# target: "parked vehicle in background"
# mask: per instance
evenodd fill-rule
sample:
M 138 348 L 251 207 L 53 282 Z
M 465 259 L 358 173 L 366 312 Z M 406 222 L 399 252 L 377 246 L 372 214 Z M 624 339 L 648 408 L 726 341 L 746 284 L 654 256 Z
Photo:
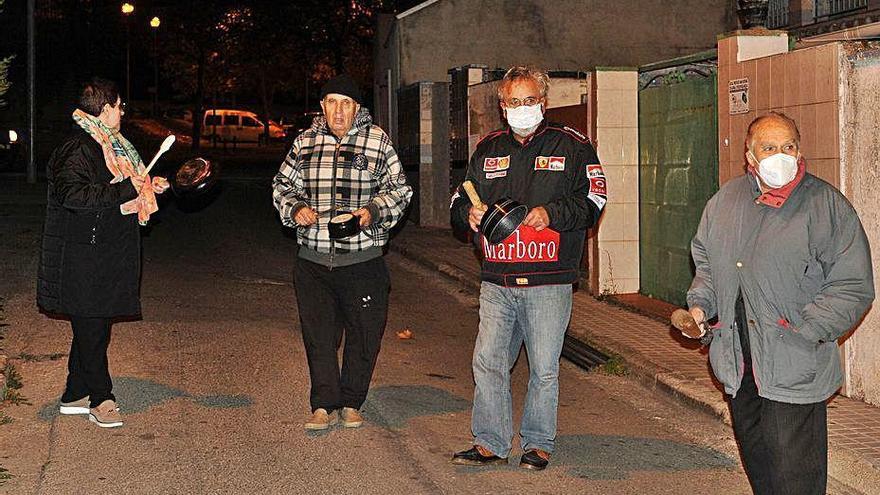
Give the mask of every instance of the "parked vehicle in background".
M 258 142 L 262 140 L 264 129 L 264 124 L 254 112 L 243 110 L 221 109 L 210 109 L 205 112 L 203 119 L 202 136 L 208 138 L 215 138 L 220 141 Z M 286 136 L 285 130 L 279 125 L 270 120 L 269 125 L 269 138 L 275 140 L 283 140 Z
M 174 108 L 166 110 L 164 116 L 167 118 L 192 123 L 192 112 L 190 109 L 182 108 Z
M 311 127 L 313 120 L 316 116 L 322 115 L 322 113 L 318 111 L 313 111 L 295 115 L 292 117 L 282 117 L 279 124 L 282 126 L 289 136 L 295 137 Z
M 279 123 L 274 120 L 269 119 L 269 125 L 270 139 L 277 140 L 284 140 L 287 136 L 287 132 Z

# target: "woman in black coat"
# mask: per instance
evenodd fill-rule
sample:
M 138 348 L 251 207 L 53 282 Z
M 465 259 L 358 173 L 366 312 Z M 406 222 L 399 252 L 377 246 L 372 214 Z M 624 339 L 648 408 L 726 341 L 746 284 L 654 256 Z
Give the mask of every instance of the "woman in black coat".
M 141 262 L 138 214 L 123 214 L 123 205 L 137 203 L 144 192 L 145 178 L 135 171 L 128 177 L 114 176 L 107 164 L 107 154 L 98 140 L 80 125 L 75 125 L 72 133 L 51 155 L 48 166 L 48 202 L 38 274 L 37 303 L 45 313 L 67 315 L 70 319 L 74 336 L 69 357 L 67 382 L 60 409 L 61 414 L 89 414 L 90 420 L 103 427 L 122 426 L 122 421 L 115 403 L 107 360 L 112 318 L 140 316 L 139 289 Z M 85 86 L 78 106 L 92 125 L 100 125 L 118 140 L 119 123 L 124 111 L 114 84 L 108 81 L 96 79 Z M 164 179 L 152 180 L 152 191 L 161 194 L 169 185 Z M 135 163 L 140 160 L 134 151 Z

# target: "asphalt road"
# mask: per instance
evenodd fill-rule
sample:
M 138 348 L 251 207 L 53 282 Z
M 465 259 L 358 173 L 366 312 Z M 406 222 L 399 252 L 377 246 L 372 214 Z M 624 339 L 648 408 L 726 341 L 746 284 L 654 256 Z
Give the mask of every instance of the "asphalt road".
M 393 283 L 388 324 L 371 394 L 365 407 L 367 422 L 362 429 L 309 434 L 301 428 L 308 414 L 308 376 L 291 278 L 296 243 L 281 227 L 272 208 L 267 173 L 273 166 L 262 166 L 253 177 L 247 169 L 231 170 L 218 195 L 200 204 L 166 200 L 144 237 L 143 320 L 116 324 L 110 351 L 111 372 L 126 424 L 119 429 L 101 430 L 82 417 L 59 417 L 55 412 L 66 372 L 65 363 L 70 337 L 67 323 L 42 317 L 33 306 L 35 254 L 42 211 L 38 205 L 5 206 L 0 225 L 6 233 L 0 241 L 0 289 L 6 301 L 5 353 L 18 359 L 28 403 L 3 409 L 14 422 L 0 427 L 0 465 L 14 475 L 0 489 L 9 493 L 225 493 L 364 494 L 506 493 L 749 494 L 729 428 L 627 378 L 583 371 L 566 362 L 561 370 L 558 449 L 548 470 L 538 473 L 517 469 L 518 448 L 510 466 L 485 469 L 452 466 L 448 460 L 454 451 L 469 447 L 470 400 L 474 389 L 469 365 L 478 320 L 475 296 L 394 254 L 387 256 Z M 521 355 L 513 380 L 517 420 L 527 380 L 527 362 Z M 401 341 L 395 331 L 410 327 L 415 338 Z

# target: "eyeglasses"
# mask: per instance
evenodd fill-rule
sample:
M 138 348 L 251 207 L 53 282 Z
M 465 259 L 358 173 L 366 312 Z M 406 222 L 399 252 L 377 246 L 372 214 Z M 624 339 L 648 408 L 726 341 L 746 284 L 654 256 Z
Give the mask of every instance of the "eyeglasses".
M 528 106 L 532 106 L 543 100 L 543 97 L 537 97 L 531 96 L 525 98 L 521 100 L 517 98 L 512 98 L 504 101 L 505 105 L 510 108 L 516 108 L 523 105 Z

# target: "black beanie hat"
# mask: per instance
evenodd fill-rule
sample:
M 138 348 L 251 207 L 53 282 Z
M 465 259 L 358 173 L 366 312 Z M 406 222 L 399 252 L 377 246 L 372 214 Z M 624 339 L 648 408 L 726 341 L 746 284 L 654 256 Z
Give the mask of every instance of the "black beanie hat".
M 326 82 L 322 88 L 320 96 L 322 100 L 329 94 L 333 93 L 348 96 L 358 103 L 362 103 L 362 97 L 360 89 L 354 80 L 346 74 L 341 74 Z

